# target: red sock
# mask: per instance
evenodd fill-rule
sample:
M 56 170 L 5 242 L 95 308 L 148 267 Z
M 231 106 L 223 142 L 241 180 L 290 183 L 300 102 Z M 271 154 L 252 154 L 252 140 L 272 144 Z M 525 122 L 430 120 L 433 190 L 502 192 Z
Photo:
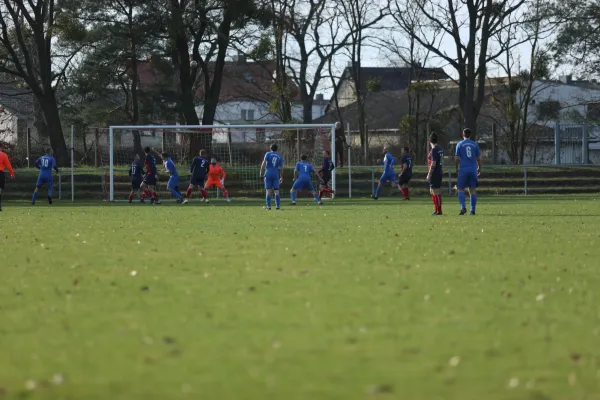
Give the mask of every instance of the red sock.
M 206 200 L 207 196 L 207 191 L 204 189 L 200 189 L 200 193 L 202 197 L 202 198 Z
M 325 190 L 323 189 L 324 190 L 320 190 L 318 193 L 319 200 L 320 199 L 322 198 L 322 195 Z
M 409 188 L 407 187 L 408 188 L 404 188 L 405 196 L 408 200 L 409 198 Z
M 133 194 L 130 194 L 128 200 L 129 203 L 132 203 L 133 198 Z
M 187 192 L 185 196 L 186 198 L 190 198 L 191 195 L 193 190 L 192 188 L 188 188 Z
M 229 198 L 229 194 L 227 190 L 223 189 L 223 193 L 225 197 L 225 198 Z
M 148 195 L 150 193 L 146 190 L 145 189 L 142 193 L 141 197 L 143 198 L 141 199 L 145 199 Z
M 326 188 L 323 190 L 327 193 L 333 194 L 334 192 L 333 190 L 327 187 L 328 188 Z
M 436 212 L 440 212 L 438 210 L 437 200 L 436 195 L 432 194 L 431 196 L 434 207 L 434 211 Z
M 438 211 L 441 215 L 442 213 L 442 196 L 443 195 L 439 194 L 435 197 L 437 197 L 438 209 Z

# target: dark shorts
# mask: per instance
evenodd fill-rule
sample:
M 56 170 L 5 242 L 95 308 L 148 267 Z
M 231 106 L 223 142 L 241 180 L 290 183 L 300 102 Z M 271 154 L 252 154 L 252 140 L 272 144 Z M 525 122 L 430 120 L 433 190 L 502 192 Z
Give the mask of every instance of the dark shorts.
M 146 183 L 144 184 L 152 186 L 156 185 L 157 181 L 156 176 L 152 174 L 148 174 L 144 176 L 143 183 Z
M 325 174 L 319 176 L 320 182 L 321 185 L 326 186 L 329 182 L 331 180 L 332 176 L 331 174 Z
M 407 185 L 411 179 L 412 177 L 412 175 L 400 175 L 398 179 L 398 184 L 401 185 Z
M 5 176 L 4 171 L 0 171 L 0 189 L 4 189 L 5 187 Z
M 190 179 L 190 184 L 196 186 L 204 186 L 205 180 L 206 180 L 206 176 L 191 176 Z
M 440 174 L 435 174 L 431 176 L 430 184 L 430 188 L 435 189 L 440 189 L 442 184 L 442 175 Z
M 131 181 L 131 186 L 133 190 L 137 190 L 140 189 L 141 181 L 136 179 Z

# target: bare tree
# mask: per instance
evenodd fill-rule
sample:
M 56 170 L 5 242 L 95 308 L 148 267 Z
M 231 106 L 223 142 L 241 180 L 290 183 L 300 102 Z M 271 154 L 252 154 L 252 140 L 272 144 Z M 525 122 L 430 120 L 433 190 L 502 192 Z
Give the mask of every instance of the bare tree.
M 41 107 L 47 128 L 51 145 L 55 151 L 57 162 L 63 166 L 67 163 L 68 155 L 61 124 L 56 94 L 56 88 L 64 77 L 65 70 L 75 56 L 77 52 L 63 56 L 62 68 L 57 71 L 57 56 L 54 52 L 52 39 L 59 29 L 55 22 L 60 13 L 60 9 L 56 5 L 54 0 L 1 0 L 0 5 L 0 72 L 14 76 L 27 84 Z
M 459 105 L 464 123 L 476 132 L 476 123 L 484 100 L 485 90 L 485 82 L 488 64 L 502 55 L 506 50 L 505 48 L 495 51 L 491 49 L 491 40 L 509 25 L 520 23 L 516 19 L 509 24 L 505 23 L 508 17 L 524 10 L 526 0 L 417 0 L 413 1 L 395 0 L 397 12 L 395 16 L 399 28 L 455 70 L 458 76 L 456 80 L 459 90 Z M 424 19 L 416 28 L 413 20 L 406 17 L 412 8 L 416 8 Z M 440 34 L 453 43 L 453 52 L 447 52 L 448 46 L 437 46 L 437 39 Z M 510 45 L 514 48 L 519 42 L 515 41 Z
M 288 69 L 299 88 L 301 100 L 303 104 L 303 123 L 312 123 L 312 109 L 314 97 L 324 76 L 324 72 L 329 60 L 333 57 L 342 49 L 352 43 L 353 35 L 356 35 L 358 30 L 364 31 L 374 26 L 383 19 L 387 12 L 385 8 L 379 9 L 377 15 L 370 15 L 367 20 L 360 17 L 359 25 L 345 29 L 341 23 L 343 12 L 338 3 L 315 0 L 290 0 L 286 16 L 289 39 L 296 48 L 297 54 L 292 54 L 290 50 L 286 56 Z M 361 0 L 351 0 L 356 2 Z

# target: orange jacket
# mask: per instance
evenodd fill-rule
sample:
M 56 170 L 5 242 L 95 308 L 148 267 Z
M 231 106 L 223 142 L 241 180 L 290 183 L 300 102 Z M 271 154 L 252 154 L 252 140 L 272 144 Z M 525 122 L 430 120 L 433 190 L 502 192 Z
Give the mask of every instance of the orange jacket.
M 226 174 L 224 170 L 217 164 L 218 165 L 210 165 L 210 167 L 208 173 L 208 180 L 221 181 L 219 180 L 224 179 L 226 178 Z
M 6 153 L 0 151 L 0 172 L 2 172 L 3 173 L 5 169 L 8 169 L 9 173 L 12 178 L 14 178 L 14 171 L 8 157 Z

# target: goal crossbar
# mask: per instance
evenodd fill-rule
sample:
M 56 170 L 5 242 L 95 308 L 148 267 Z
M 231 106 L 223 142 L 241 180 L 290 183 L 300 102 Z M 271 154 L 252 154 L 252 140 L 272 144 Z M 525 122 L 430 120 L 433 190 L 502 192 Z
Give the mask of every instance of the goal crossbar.
M 114 145 L 114 136 L 115 130 L 187 130 L 230 129 L 300 129 L 321 128 L 330 129 L 331 133 L 331 155 L 333 164 L 336 165 L 335 134 L 335 124 L 247 124 L 245 125 L 115 125 L 109 127 L 109 161 L 110 165 L 109 178 L 109 183 L 110 187 L 109 194 L 109 200 L 114 202 L 114 168 L 115 164 Z M 332 179 L 331 183 L 334 191 L 336 188 L 336 170 L 332 170 Z

